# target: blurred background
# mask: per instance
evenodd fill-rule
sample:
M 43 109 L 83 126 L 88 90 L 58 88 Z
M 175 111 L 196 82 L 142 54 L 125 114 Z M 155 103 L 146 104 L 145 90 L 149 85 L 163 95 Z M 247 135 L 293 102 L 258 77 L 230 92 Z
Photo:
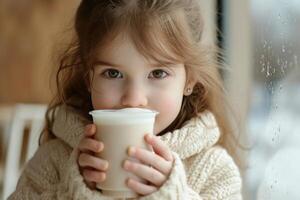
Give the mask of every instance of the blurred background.
M 240 154 L 248 164 L 246 168 L 242 170 L 244 200 L 256 199 L 269 200 L 278 199 L 300 200 L 300 195 L 297 191 L 300 178 L 300 107 L 300 69 L 299 65 L 300 49 L 300 42 L 298 35 L 300 31 L 300 0 L 209 0 L 199 0 L 202 5 L 202 11 L 205 22 L 205 32 L 203 37 L 207 43 L 217 43 L 224 53 L 224 59 L 227 64 L 221 72 L 232 103 L 241 121 L 240 141 L 251 148 L 247 151 Z M 0 198 L 5 199 L 15 184 L 23 165 L 35 151 L 38 135 L 43 123 L 43 114 L 54 92 L 53 73 L 57 66 L 54 57 L 60 46 L 65 44 L 70 38 L 70 30 L 75 11 L 80 1 L 76 0 L 0 0 Z

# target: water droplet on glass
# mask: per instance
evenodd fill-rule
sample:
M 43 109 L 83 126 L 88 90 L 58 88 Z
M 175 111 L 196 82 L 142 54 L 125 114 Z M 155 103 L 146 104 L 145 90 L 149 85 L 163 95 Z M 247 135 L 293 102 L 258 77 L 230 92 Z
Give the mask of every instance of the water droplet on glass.
M 284 44 L 282 47 L 282 52 L 284 53 L 286 50 Z
M 288 61 L 286 60 L 284 64 L 284 67 L 287 68 L 288 68 Z
M 271 94 L 274 94 L 274 89 L 275 88 L 271 87 Z
M 280 65 L 280 61 L 281 61 L 279 57 L 277 59 L 277 64 Z
M 297 55 L 294 55 L 294 63 L 295 67 L 298 67 L 298 59 Z
M 268 77 L 272 74 L 270 74 L 270 70 L 269 66 L 267 66 L 267 70 L 266 77 Z
M 285 73 L 283 64 L 281 67 L 281 71 L 284 76 Z
M 264 41 L 263 43 L 263 47 L 264 49 L 267 45 L 267 41 Z

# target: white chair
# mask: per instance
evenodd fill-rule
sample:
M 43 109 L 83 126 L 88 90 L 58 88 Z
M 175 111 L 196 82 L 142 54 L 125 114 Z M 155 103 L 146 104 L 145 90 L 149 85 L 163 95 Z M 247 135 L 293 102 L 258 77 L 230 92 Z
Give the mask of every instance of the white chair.
M 0 104 L 0 143 L 1 141 L 0 148 L 0 154 L 1 152 L 0 159 L 0 200 L 2 196 L 3 183 L 4 169 L 4 165 L 5 151 L 7 143 L 7 138 L 8 138 L 6 133 L 8 133 L 8 129 L 12 116 L 14 106 L 13 106 L 9 104 Z
M 8 131 L 8 142 L 5 166 L 4 169 L 3 199 L 3 200 L 7 199 L 10 194 L 14 191 L 22 169 L 23 165 L 31 158 L 38 147 L 38 142 L 39 136 L 45 124 L 45 114 L 47 107 L 46 105 L 23 104 L 19 104 L 15 106 L 14 112 Z M 26 152 L 22 152 L 22 148 L 25 130 L 28 130 L 29 133 L 28 138 L 28 144 L 25 148 Z M 21 155 L 25 155 L 25 163 L 20 163 Z

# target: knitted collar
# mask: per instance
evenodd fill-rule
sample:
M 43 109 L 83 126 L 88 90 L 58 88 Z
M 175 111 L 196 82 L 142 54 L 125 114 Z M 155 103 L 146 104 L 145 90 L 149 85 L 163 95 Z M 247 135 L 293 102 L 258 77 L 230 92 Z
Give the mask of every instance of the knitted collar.
M 205 111 L 198 117 L 193 118 L 188 121 L 184 124 L 182 128 L 167 133 L 162 136 L 158 136 L 169 146 L 169 148 L 173 151 L 177 153 L 181 159 L 187 158 L 195 154 L 199 153 L 203 150 L 208 148 L 216 144 L 220 136 L 220 132 L 216 122 L 215 118 L 211 112 Z M 83 136 L 84 130 L 84 126 L 90 122 L 86 119 L 69 108 L 62 106 L 57 110 L 55 120 L 53 126 L 53 131 L 56 136 L 57 137 L 65 142 L 73 148 L 77 146 L 80 140 Z

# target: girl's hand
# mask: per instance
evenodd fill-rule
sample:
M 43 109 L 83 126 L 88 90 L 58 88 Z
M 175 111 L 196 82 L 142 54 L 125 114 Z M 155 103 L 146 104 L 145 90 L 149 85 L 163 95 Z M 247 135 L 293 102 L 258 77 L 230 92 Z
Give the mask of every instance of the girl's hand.
M 78 163 L 80 171 L 83 176 L 84 180 L 89 188 L 91 189 L 95 189 L 96 187 L 96 183 L 99 183 L 104 181 L 106 177 L 106 173 L 105 173 L 108 167 L 108 163 L 107 161 L 95 156 L 95 153 L 97 153 L 101 152 L 104 148 L 104 144 L 94 139 L 94 136 L 96 132 L 96 128 L 95 124 L 90 124 L 85 127 L 85 131 L 83 139 L 79 142 L 78 148 L 80 152 L 78 158 Z
M 123 166 L 125 170 L 131 172 L 142 179 L 148 181 L 147 185 L 136 180 L 128 178 L 127 183 L 128 187 L 132 189 L 135 192 L 141 195 L 148 195 L 158 190 L 164 183 L 167 179 L 172 169 L 174 159 L 170 150 L 157 136 L 153 136 L 148 133 L 145 137 L 145 141 L 153 147 L 154 153 L 148 150 L 136 147 L 130 147 L 128 151 L 129 156 L 139 160 L 142 163 L 132 162 L 129 160 L 125 161 Z

